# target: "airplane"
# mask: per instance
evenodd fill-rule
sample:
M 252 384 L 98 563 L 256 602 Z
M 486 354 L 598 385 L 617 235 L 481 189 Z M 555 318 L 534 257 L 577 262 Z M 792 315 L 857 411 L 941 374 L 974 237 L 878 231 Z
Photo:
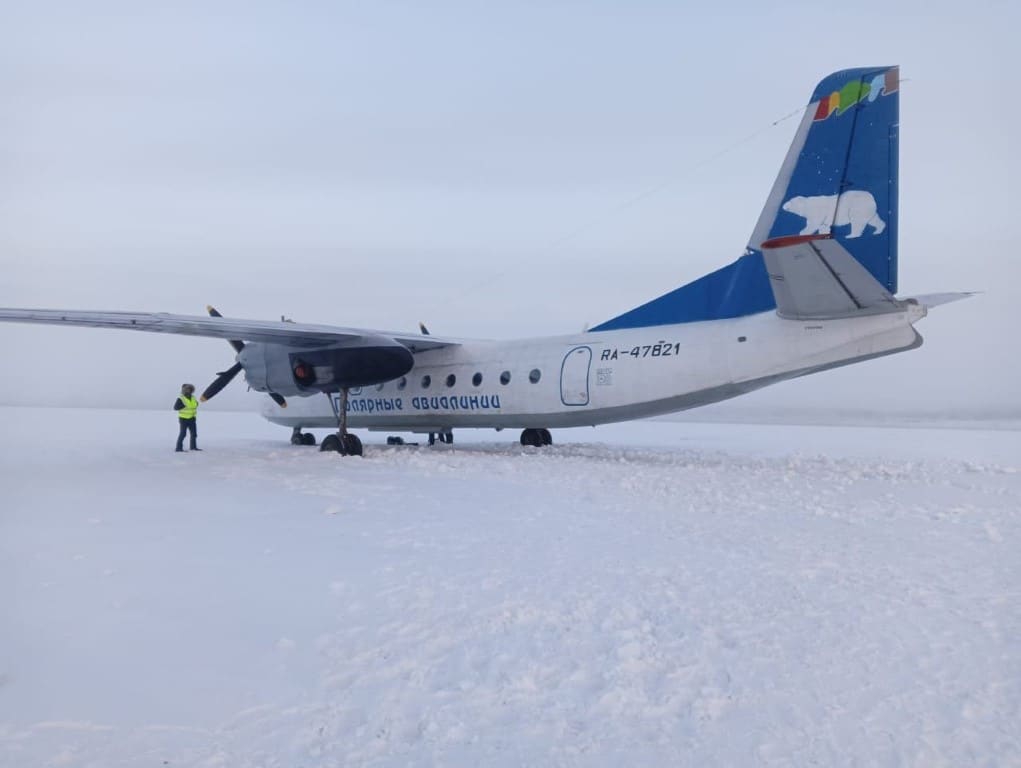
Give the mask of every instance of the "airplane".
M 476 340 L 433 335 L 422 325 L 418 334 L 326 325 L 227 318 L 209 306 L 209 315 L 0 308 L 1 321 L 98 327 L 223 338 L 236 350 L 236 363 L 211 382 L 200 399 L 209 400 L 242 370 L 251 389 L 268 394 L 262 413 L 269 421 L 292 428 L 292 444 L 316 444 L 308 428 L 337 427 L 319 447 L 343 455 L 363 455 L 362 442 L 348 427 L 438 435 L 441 442 L 452 442 L 454 428 L 521 429 L 520 444 L 537 448 L 553 444 L 550 429 L 604 424 L 667 414 L 731 398 L 778 382 L 920 347 L 922 338 L 913 326 L 933 307 L 973 294 L 953 293 L 897 298 L 898 165 L 900 76 L 898 66 L 847 69 L 830 74 L 816 86 L 742 257 L 727 265 L 581 333 L 506 341 Z

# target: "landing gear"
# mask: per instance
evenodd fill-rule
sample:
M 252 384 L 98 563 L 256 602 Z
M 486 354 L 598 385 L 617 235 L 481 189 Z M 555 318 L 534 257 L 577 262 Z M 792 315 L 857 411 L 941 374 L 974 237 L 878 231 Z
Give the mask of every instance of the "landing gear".
M 294 427 L 290 440 L 292 445 L 312 446 L 316 445 L 316 437 L 311 433 L 302 433 L 300 427 Z
M 342 449 L 341 452 L 343 455 L 358 456 L 363 456 L 363 446 L 361 440 L 357 435 L 350 433 L 345 433 L 340 437 Z
M 522 431 L 520 442 L 522 446 L 542 447 L 552 445 L 553 441 L 549 430 L 544 428 L 538 429 L 529 428 Z
M 445 431 L 447 432 L 429 433 L 429 445 L 434 445 L 438 438 L 440 443 L 453 445 L 454 440 L 452 431 Z
M 420 444 L 417 442 L 409 442 L 402 437 L 398 436 L 388 436 L 385 443 L 389 446 L 412 446 L 416 447 Z
M 335 451 L 342 455 L 357 456 L 363 456 L 363 444 L 358 436 L 347 432 L 347 414 L 348 388 L 342 388 L 339 405 L 334 408 L 336 414 L 338 418 L 338 433 L 329 435 L 323 440 L 320 446 L 320 451 Z M 332 407 L 333 401 L 331 396 L 330 401 Z
M 351 433 L 347 433 L 343 435 L 337 434 L 330 434 L 325 437 L 320 445 L 320 452 L 331 451 L 350 456 L 363 456 L 363 446 L 361 440 L 357 435 Z

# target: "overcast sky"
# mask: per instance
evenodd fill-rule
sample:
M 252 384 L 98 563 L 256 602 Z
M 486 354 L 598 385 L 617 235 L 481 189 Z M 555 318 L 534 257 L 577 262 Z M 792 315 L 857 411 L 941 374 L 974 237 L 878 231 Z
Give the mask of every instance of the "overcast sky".
M 747 399 L 752 405 L 949 410 L 1021 409 L 1019 347 L 1021 276 L 1016 248 L 1017 194 L 1011 205 L 1009 180 L 1018 178 L 1019 3 L 1013 2 L 629 2 L 496 3 L 0 2 L 0 305 L 202 313 L 208 302 L 230 315 L 409 330 L 423 319 L 435 333 L 498 338 L 572 332 L 606 319 L 739 257 L 797 126 L 797 118 L 770 124 L 805 104 L 817 80 L 836 68 L 901 64 L 900 290 L 904 294 L 949 290 L 985 290 L 978 298 L 940 308 L 918 326 L 927 343 L 917 351 L 772 387 Z M 93 330 L 2 325 L 0 401 L 165 407 L 185 379 L 202 387 L 234 359 L 224 341 Z M 254 405 L 239 379 L 209 407 Z

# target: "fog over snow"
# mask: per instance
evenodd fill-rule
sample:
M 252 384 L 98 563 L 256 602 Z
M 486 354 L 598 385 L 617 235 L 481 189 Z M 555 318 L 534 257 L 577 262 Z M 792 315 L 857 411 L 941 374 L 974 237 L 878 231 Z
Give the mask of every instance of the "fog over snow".
M 928 343 L 916 352 L 772 388 L 747 399 L 753 406 L 1017 413 L 1020 378 L 1015 334 L 1021 302 L 1008 179 L 1021 169 L 1009 133 L 1019 118 L 1014 81 L 1021 62 L 1011 34 L 1021 21 L 1016 3 L 994 2 L 818 3 L 582 3 L 487 5 L 468 3 L 313 3 L 301 5 L 184 2 L 162 7 L 125 2 L 44 2 L 0 6 L 0 261 L 0 306 L 151 310 L 201 314 L 207 302 L 232 315 L 411 330 L 422 319 L 437 333 L 501 338 L 578 331 L 727 263 L 741 254 L 794 131 L 796 118 L 770 124 L 803 106 L 818 78 L 840 67 L 899 63 L 902 67 L 900 291 L 985 290 L 983 296 L 938 310 L 918 327 Z M 4 325 L 0 402 L 162 407 L 184 379 L 202 386 L 233 357 L 223 342 Z M 213 408 L 247 407 L 251 401 L 238 384 L 219 396 Z

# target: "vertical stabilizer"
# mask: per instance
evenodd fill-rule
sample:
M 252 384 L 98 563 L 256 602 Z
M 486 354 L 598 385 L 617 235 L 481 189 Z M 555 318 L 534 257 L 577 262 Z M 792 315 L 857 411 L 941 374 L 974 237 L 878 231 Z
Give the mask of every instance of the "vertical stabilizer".
M 827 76 L 816 87 L 743 256 L 730 264 L 591 329 L 598 331 L 730 318 L 767 311 L 778 307 L 776 262 L 793 263 L 809 251 L 820 258 L 828 277 L 800 282 L 813 288 L 825 285 L 824 292 L 832 294 L 830 284 L 842 285 L 853 310 L 874 307 L 894 308 L 892 295 L 897 291 L 897 211 L 899 75 L 898 67 L 874 67 L 844 70 Z M 789 292 L 780 298 L 797 302 L 796 317 L 807 310 L 830 313 L 826 295 L 807 303 Z M 793 236 L 815 243 L 795 251 L 775 249 Z M 771 255 L 763 259 L 763 244 Z M 833 242 L 822 245 L 814 241 L 823 239 Z M 876 281 L 875 288 L 865 278 Z
M 817 87 L 748 245 L 750 250 L 759 251 L 766 240 L 795 235 L 832 235 L 891 295 L 897 291 L 897 195 L 899 96 L 899 69 L 895 67 L 849 69 L 829 75 Z

